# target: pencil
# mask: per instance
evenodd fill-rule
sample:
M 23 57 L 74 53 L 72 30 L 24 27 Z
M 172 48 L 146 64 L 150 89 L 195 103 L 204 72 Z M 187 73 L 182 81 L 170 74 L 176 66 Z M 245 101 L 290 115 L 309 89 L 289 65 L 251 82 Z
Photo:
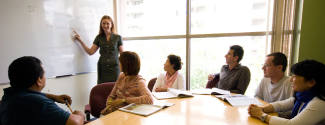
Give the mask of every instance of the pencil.
M 72 113 L 73 112 L 71 107 L 70 106 L 67 99 L 66 101 L 65 99 L 65 102 L 67 106 L 71 112 Z

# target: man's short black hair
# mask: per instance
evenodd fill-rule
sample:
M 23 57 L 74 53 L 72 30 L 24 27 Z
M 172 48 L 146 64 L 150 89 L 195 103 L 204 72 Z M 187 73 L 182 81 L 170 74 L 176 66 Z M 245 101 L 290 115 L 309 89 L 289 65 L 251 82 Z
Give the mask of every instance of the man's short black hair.
M 311 90 L 316 96 L 325 101 L 325 65 L 317 61 L 313 60 L 304 60 L 304 61 L 294 64 L 291 68 L 291 73 L 293 73 L 295 75 L 301 76 L 306 80 L 304 81 L 309 81 L 314 80 L 316 84 L 311 88 Z
M 235 56 L 233 57 L 238 56 L 238 60 L 236 61 L 239 63 L 243 57 L 244 53 L 244 51 L 242 47 L 238 45 L 234 45 L 229 48 L 234 51 L 233 56 Z
M 8 74 L 10 82 L 10 85 L 15 88 L 28 88 L 32 86 L 34 84 L 36 84 L 38 79 L 44 77 L 44 71 L 41 65 L 41 61 L 38 58 L 30 56 L 23 56 L 25 57 L 21 57 L 13 61 L 10 65 L 8 70 Z
M 181 59 L 179 56 L 171 54 L 171 55 L 168 56 L 168 59 L 171 65 L 173 65 L 173 69 L 176 71 L 180 70 L 182 68 L 182 64 Z
M 280 52 L 275 52 L 273 53 L 272 53 L 266 56 L 268 57 L 272 56 L 274 57 L 272 61 L 272 62 L 275 66 L 280 65 L 282 65 L 282 70 L 284 73 L 287 67 L 287 59 L 286 55 Z

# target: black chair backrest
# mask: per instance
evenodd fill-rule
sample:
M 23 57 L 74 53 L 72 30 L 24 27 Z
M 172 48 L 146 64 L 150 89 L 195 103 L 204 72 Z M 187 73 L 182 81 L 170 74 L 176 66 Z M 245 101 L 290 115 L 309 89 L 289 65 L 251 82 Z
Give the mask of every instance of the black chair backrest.
M 158 78 L 153 78 L 149 81 L 148 85 L 148 89 L 152 92 L 153 86 L 154 86 L 157 79 Z

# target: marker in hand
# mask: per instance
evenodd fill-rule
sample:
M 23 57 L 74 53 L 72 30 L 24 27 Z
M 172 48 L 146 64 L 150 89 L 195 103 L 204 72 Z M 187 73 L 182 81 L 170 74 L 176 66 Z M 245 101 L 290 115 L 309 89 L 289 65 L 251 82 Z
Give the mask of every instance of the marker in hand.
M 66 98 L 65 102 L 72 114 L 73 111 L 72 108 L 71 108 L 69 103 L 67 99 Z

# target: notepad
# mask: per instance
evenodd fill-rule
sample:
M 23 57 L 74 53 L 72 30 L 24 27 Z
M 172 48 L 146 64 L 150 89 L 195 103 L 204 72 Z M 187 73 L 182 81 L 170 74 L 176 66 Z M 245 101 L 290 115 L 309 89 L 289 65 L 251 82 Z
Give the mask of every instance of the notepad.
M 153 95 L 158 99 L 162 99 L 177 98 L 182 98 L 189 97 L 193 97 L 192 93 L 188 91 L 184 91 L 171 88 L 169 88 L 167 92 L 152 92 Z
M 262 105 L 256 98 L 250 97 L 244 95 L 238 94 L 234 95 L 216 95 L 216 97 L 222 100 L 227 102 L 231 105 L 235 107 L 240 106 L 247 106 L 251 104 Z
M 206 95 L 230 95 L 230 91 L 217 88 L 208 89 L 204 88 L 206 89 L 196 89 L 191 91 L 191 93 L 195 94 Z
M 160 110 L 171 106 L 175 104 L 171 103 L 157 103 L 152 105 L 150 104 L 137 104 L 134 103 L 130 104 L 121 108 L 118 109 L 121 111 L 127 112 L 143 116 L 148 116 L 154 113 L 159 111 Z

